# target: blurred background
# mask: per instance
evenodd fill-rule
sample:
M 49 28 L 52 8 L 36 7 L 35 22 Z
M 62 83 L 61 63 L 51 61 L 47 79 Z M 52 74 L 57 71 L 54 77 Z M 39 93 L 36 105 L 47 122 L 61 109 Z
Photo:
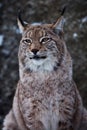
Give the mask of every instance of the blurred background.
M 56 21 L 59 16 L 59 9 L 63 8 L 63 6 L 67 5 L 67 9 L 65 15 L 64 14 L 65 20 L 65 24 L 64 28 L 65 36 L 65 40 L 69 51 L 72 57 L 73 61 L 73 77 L 77 85 L 83 100 L 84 105 L 87 109 L 87 0 L 0 0 L 0 129 L 1 129 L 4 116 L 7 114 L 11 107 L 14 94 L 16 87 L 17 82 L 19 78 L 18 71 L 18 56 L 17 58 L 18 52 L 19 43 L 21 36 L 17 24 L 17 16 L 18 10 L 22 8 L 23 10 L 23 15 L 22 13 L 23 20 L 28 22 L 31 23 L 39 22 L 44 23 L 51 23 Z

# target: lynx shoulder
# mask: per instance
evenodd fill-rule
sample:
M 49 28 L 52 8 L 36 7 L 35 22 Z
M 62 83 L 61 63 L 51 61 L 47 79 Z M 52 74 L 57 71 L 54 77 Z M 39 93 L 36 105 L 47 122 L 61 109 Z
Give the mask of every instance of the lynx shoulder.
M 25 25 L 19 17 L 18 22 L 19 27 L 22 32 L 22 38 L 20 42 L 19 50 L 18 54 L 19 62 L 19 74 L 20 78 L 17 87 L 16 92 L 14 97 L 12 109 L 6 117 L 4 121 L 4 123 L 3 130 L 87 130 L 87 113 L 83 106 L 81 98 L 76 86 L 73 80 L 72 75 L 72 60 L 70 55 L 67 49 L 63 36 L 64 35 L 63 30 L 63 17 L 61 16 L 55 24 L 32 25 L 28 24 Z

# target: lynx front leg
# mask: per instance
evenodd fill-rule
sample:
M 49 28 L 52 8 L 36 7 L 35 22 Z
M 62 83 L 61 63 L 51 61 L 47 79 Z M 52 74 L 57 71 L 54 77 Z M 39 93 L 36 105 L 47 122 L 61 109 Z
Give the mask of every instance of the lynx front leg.
M 79 130 L 87 130 L 87 111 L 84 107 L 83 112 L 82 119 L 80 125 Z
M 5 118 L 4 121 L 2 130 L 19 130 L 16 122 L 14 116 L 12 112 L 12 110 L 10 110 L 10 111 Z

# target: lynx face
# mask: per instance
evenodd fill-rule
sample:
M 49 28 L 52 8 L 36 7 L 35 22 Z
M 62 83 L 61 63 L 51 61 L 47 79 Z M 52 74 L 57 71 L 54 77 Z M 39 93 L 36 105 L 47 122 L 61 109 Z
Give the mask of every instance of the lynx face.
M 19 18 L 18 20 L 18 24 L 21 31 L 22 29 L 22 38 L 20 42 L 19 53 L 19 65 L 22 66 L 22 70 L 24 68 L 26 70 L 36 71 L 40 70 L 47 71 L 51 71 L 58 68 L 58 66 L 60 66 L 63 60 L 64 48 L 64 42 L 62 37 L 61 37 L 62 35 L 59 35 L 57 32 L 56 34 L 56 30 L 60 33 L 62 34 L 63 30 L 62 29 L 63 20 L 61 16 L 55 24 L 32 25 L 27 24 L 25 27 L 24 24 Z
M 64 50 L 63 49 L 63 45 L 62 41 L 59 36 L 54 33 L 53 30 L 47 27 L 43 26 L 28 26 L 26 30 L 24 31 L 21 42 L 20 43 L 19 56 L 20 54 L 21 59 L 20 59 L 22 64 L 26 69 L 35 70 L 39 69 L 42 70 L 51 70 L 55 69 L 61 64 L 62 60 L 62 55 Z

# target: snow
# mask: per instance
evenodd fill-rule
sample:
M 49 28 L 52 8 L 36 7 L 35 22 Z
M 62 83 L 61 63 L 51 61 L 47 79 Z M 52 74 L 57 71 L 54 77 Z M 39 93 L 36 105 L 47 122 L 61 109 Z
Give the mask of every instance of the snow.
M 0 46 L 2 46 L 4 37 L 3 35 L 0 35 Z
M 87 16 L 83 18 L 82 19 L 82 23 L 83 23 L 87 22 Z
M 35 22 L 30 25 L 36 26 L 37 25 L 41 25 L 41 23 L 37 22 Z
M 73 37 L 75 40 L 78 36 L 78 34 L 77 33 L 73 33 Z

